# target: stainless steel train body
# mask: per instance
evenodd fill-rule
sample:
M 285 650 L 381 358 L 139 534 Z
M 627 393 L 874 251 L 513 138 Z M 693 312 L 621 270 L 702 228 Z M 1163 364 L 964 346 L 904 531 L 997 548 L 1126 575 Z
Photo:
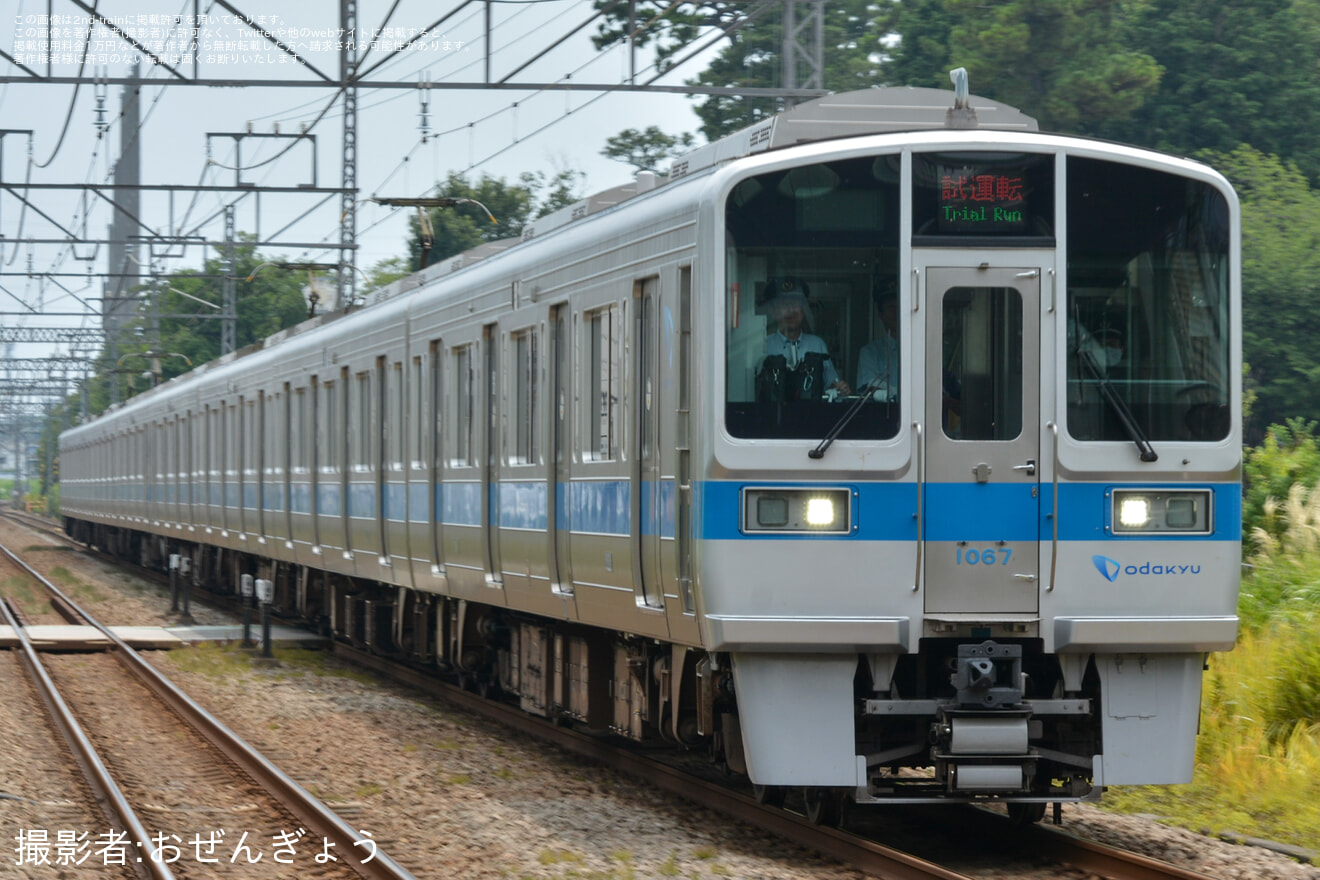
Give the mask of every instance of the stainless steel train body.
M 792 786 L 867 801 L 1003 799 L 1020 806 L 1098 796 L 1102 785 L 1190 780 L 1204 659 L 1234 644 L 1240 549 L 1240 327 L 1237 199 L 1224 179 L 1203 165 L 1127 147 L 1041 133 L 1017 111 L 974 98 L 971 111 L 949 111 L 949 92 L 878 89 L 818 100 L 681 159 L 666 182 L 593 198 L 535 223 L 520 241 L 489 245 L 403 280 L 369 308 L 304 325 L 155 389 L 62 436 L 62 510 L 73 535 L 153 564 L 183 553 L 197 579 L 233 591 L 242 572 L 272 578 L 285 609 L 324 620 L 339 637 L 514 694 L 525 708 L 642 738 L 658 736 L 706 748 L 772 795 Z M 768 339 L 789 325 L 781 306 L 793 296 L 824 355 L 772 357 Z M 885 299 L 894 296 L 890 377 L 860 376 L 867 345 L 886 336 Z

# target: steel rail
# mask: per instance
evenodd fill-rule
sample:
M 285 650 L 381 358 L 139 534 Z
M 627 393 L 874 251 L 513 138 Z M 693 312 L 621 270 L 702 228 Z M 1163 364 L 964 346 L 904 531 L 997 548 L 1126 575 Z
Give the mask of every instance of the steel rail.
M 1207 875 L 1134 853 L 1078 838 L 1068 833 L 1041 826 L 1024 829 L 1024 836 L 1034 852 L 1038 852 L 1066 862 L 1088 873 L 1125 880 L 1209 880 Z
M 1118 880 L 1211 880 L 1207 875 L 1149 857 L 1080 838 L 1066 832 L 1044 825 L 1016 828 L 1014 836 L 1019 850 L 1039 854 L 1069 865 L 1087 874 Z M 967 812 L 970 822 L 980 826 L 977 833 L 993 836 L 1002 836 L 1010 831 L 1010 819 L 1002 814 L 979 808 Z
M 109 818 L 116 818 L 122 827 L 133 839 L 143 854 L 133 866 L 154 880 L 174 880 L 174 875 L 156 848 L 152 846 L 152 838 L 108 770 L 47 672 L 24 629 L 10 612 L 7 603 L 0 603 L 5 623 L 13 629 L 19 640 L 25 665 L 54 723 L 65 739 L 71 752 L 93 792 L 95 799 Z M 6 554 L 25 568 L 29 568 L 6 549 Z
M 311 831 L 332 843 L 342 863 L 369 880 L 415 880 L 414 876 L 376 846 L 373 854 L 357 846 L 367 840 L 329 808 L 180 690 L 109 629 L 79 608 L 83 617 L 113 643 L 115 656 L 174 712 L 259 785 L 274 795 Z M 69 605 L 78 606 L 57 587 L 6 547 L 0 545 L 0 551 Z M 159 880 L 169 880 L 164 874 Z

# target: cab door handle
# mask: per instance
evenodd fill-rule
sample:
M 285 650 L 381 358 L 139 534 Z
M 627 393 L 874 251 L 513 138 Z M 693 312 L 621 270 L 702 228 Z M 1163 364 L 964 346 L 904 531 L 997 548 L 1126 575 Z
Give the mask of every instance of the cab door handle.
M 1018 471 L 1024 471 L 1029 475 L 1034 475 L 1036 472 L 1036 461 L 1033 459 L 1028 459 L 1026 463 L 1021 465 L 1013 466 L 1012 469 Z

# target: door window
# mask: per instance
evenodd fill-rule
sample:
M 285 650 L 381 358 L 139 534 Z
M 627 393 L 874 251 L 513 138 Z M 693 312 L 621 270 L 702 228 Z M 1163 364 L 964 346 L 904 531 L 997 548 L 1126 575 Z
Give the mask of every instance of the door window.
M 1014 288 L 994 287 L 977 288 L 957 287 L 945 292 L 942 335 L 941 419 L 944 432 L 950 439 L 971 441 L 1012 440 L 1021 433 L 1023 408 L 1023 307 L 1021 293 Z

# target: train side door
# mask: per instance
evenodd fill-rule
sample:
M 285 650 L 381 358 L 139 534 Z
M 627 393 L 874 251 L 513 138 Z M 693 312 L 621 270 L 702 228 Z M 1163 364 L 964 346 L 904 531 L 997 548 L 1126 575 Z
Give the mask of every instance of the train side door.
M 636 385 L 633 391 L 637 429 L 633 435 L 636 445 L 633 451 L 631 469 L 631 527 L 634 546 L 634 582 L 639 606 L 661 610 L 664 605 L 660 569 L 661 511 L 661 494 L 659 437 L 660 377 L 658 369 L 659 326 L 656 313 L 658 306 L 658 279 L 652 277 L 634 283 L 635 334 L 633 338 Z
M 500 337 L 498 325 L 484 326 L 482 343 L 484 356 L 483 383 L 483 411 L 487 414 L 483 421 L 482 441 L 482 518 L 485 536 L 484 549 L 487 586 L 503 589 L 503 583 L 499 536 L 499 484 L 501 476 L 500 459 L 500 398 L 499 353 Z
M 924 518 L 925 562 L 925 609 L 928 614 L 1035 614 L 1038 608 L 1039 468 L 1039 269 L 977 268 L 928 268 L 926 298 Z
M 570 342 L 569 306 L 560 304 L 550 309 L 550 353 L 548 361 L 551 372 L 549 387 L 549 447 L 546 457 L 549 488 L 547 508 L 549 540 L 549 575 L 553 593 L 565 598 L 573 596 L 570 524 L 567 519 L 564 494 L 568 491 L 572 476 L 571 427 L 572 350 Z

